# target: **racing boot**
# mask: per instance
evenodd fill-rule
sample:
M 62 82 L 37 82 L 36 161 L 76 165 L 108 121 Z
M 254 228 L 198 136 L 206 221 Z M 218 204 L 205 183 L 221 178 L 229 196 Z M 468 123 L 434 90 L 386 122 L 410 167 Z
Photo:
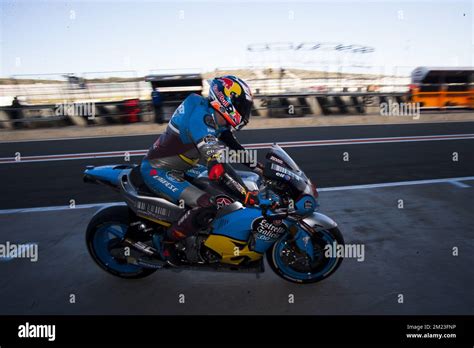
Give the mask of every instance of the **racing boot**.
M 217 206 L 208 206 L 206 207 L 197 207 L 187 210 L 180 219 L 173 223 L 168 229 L 167 234 L 169 240 L 178 241 L 194 235 L 198 234 L 199 230 L 207 228 L 210 224 L 214 218 L 217 212 Z
M 171 225 L 168 230 L 166 238 L 163 241 L 163 256 L 172 262 L 176 262 L 177 252 L 175 246 L 175 242 L 182 241 L 190 236 L 194 236 L 198 234 L 199 230 L 208 228 L 210 224 L 215 217 L 217 210 L 217 206 L 209 206 L 205 207 L 195 207 L 185 212 L 182 217 Z
M 161 259 L 166 262 L 172 266 L 179 266 L 181 263 L 181 259 L 179 256 L 175 246 L 176 241 L 169 240 L 167 236 L 162 234 L 155 234 L 153 237 L 153 243 L 155 247 L 158 251 Z

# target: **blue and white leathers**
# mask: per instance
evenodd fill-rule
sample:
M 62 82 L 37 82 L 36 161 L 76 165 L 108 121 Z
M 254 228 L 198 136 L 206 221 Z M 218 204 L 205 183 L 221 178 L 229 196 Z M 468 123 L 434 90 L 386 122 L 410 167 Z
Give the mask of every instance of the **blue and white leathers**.
M 222 132 L 230 129 L 224 126 L 219 126 L 216 120 L 215 110 L 210 106 L 207 99 L 196 94 L 190 94 L 175 111 L 166 130 L 157 140 L 149 150 L 141 165 L 141 173 L 147 186 L 158 195 L 163 196 L 176 203 L 182 198 L 188 206 L 199 206 L 199 198 L 206 193 L 199 189 L 186 180 L 184 173 L 192 177 L 206 169 L 196 163 L 201 159 L 207 159 L 221 151 L 223 146 L 218 139 Z

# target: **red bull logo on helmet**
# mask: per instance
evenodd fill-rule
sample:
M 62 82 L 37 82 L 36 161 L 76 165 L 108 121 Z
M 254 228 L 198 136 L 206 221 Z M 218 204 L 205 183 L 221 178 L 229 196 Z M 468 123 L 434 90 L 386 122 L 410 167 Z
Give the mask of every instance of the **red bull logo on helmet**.
M 231 93 L 235 93 L 235 95 L 240 96 L 242 92 L 242 89 L 240 85 L 231 79 L 224 77 L 223 77 L 219 80 L 221 80 L 224 86 L 224 94 L 225 92 L 226 96 L 231 97 Z
M 216 96 L 223 106 L 227 108 L 228 106 L 229 108 L 230 104 L 225 98 L 223 94 L 219 91 L 218 87 L 214 85 L 213 88 L 213 90 Z
M 247 99 L 251 100 L 251 95 L 248 95 L 248 86 L 243 82 L 237 79 L 234 82 L 234 77 L 229 76 L 227 77 L 219 77 L 215 79 L 210 91 L 210 97 L 214 99 L 210 102 L 215 110 L 217 110 L 227 121 L 231 126 L 236 127 L 241 123 L 242 117 L 232 103 L 232 98 L 241 96 L 243 92 Z

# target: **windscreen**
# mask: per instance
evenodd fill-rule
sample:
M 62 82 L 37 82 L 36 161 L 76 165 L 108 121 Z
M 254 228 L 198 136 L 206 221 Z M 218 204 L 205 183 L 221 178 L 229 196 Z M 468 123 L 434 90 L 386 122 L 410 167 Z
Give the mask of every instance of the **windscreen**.
M 293 161 L 293 160 L 279 145 L 275 144 L 273 144 L 271 149 L 268 153 L 267 155 L 267 159 L 271 160 L 271 161 L 281 165 L 285 165 L 289 168 L 295 171 L 299 172 L 301 171 L 297 164 Z

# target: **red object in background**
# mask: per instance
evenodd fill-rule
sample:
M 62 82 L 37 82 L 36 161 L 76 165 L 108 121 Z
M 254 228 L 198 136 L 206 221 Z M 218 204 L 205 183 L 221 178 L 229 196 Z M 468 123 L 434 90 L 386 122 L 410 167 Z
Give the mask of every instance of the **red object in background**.
M 128 116 L 127 119 L 129 123 L 132 123 L 139 122 L 138 114 L 140 113 L 139 100 L 140 99 L 129 99 L 131 100 L 126 100 L 124 101 L 125 111 Z

